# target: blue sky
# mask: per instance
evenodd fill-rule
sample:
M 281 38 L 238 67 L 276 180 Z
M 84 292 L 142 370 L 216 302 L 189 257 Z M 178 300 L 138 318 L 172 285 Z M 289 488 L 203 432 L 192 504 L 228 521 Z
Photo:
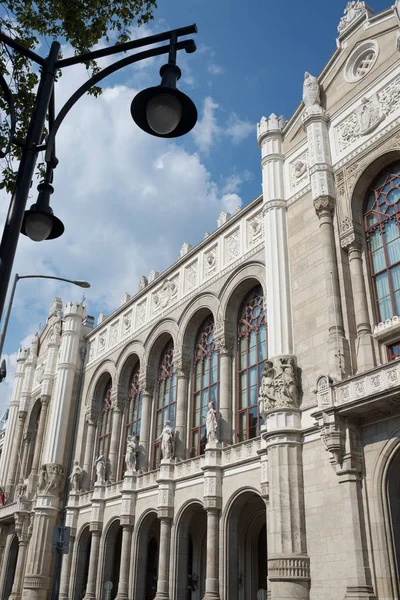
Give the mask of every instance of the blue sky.
M 284 3 L 255 0 L 245 3 L 241 0 L 160 0 L 154 21 L 140 30 L 131 30 L 135 37 L 196 23 L 199 33 L 194 36 L 198 49 L 195 54 L 177 56 L 183 75 L 178 87 L 193 99 L 199 111 L 199 122 L 193 132 L 178 140 L 162 140 L 143 134 L 132 122 L 129 111 L 131 99 L 141 89 L 159 83 L 158 71 L 164 59 L 153 59 L 126 69 L 107 81 L 101 98 L 86 97 L 80 100 L 58 131 L 57 150 L 60 162 L 55 174 L 52 204 L 55 214 L 65 223 L 66 233 L 57 240 L 37 244 L 21 236 L 14 269 L 21 274 L 40 273 L 90 281 L 93 287 L 85 292 L 88 313 L 96 318 L 101 311 L 109 314 L 117 308 L 124 291 L 134 295 L 141 274 L 147 276 L 152 268 L 162 272 L 176 259 L 184 241 L 194 245 L 202 239 L 205 232 L 215 230 L 218 216 L 222 210 L 234 211 L 238 205 L 244 206 L 261 192 L 260 154 L 256 140 L 256 122 L 273 112 L 288 118 L 300 103 L 305 70 L 317 76 L 335 50 L 337 28 L 347 2 L 337 1 L 321 3 L 314 0 L 303 3 L 288 0 Z M 82 299 L 82 289 L 45 280 L 19 281 L 4 350 L 10 375 L 0 387 L 0 411 L 9 399 L 17 347 L 27 345 L 32 335 L 45 321 L 54 296 L 61 296 L 64 301 Z M 57 83 L 58 108 L 87 77 L 84 69 L 72 66 Z M 9 199 L 3 194 L 0 204 L 0 225 L 2 229 Z M 376 0 L 371 7 L 376 13 L 389 7 L 387 0 Z M 48 48 L 44 42 L 38 52 L 44 54 Z M 33 189 L 31 203 L 37 198 Z

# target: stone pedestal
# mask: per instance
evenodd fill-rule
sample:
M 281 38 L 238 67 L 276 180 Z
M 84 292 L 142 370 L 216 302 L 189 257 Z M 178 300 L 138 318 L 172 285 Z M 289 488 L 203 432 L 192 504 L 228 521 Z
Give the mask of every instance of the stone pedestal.
M 139 470 L 147 471 L 150 463 L 149 453 L 151 413 L 153 392 L 154 390 L 154 378 L 146 373 L 142 372 L 139 379 L 140 389 L 143 395 L 142 398 L 142 411 L 140 435 L 140 439 Z
M 173 516 L 174 498 L 174 477 L 175 459 L 168 459 L 162 458 L 157 481 L 159 486 L 158 497 L 158 517 L 160 521 L 160 534 L 159 557 L 157 589 L 155 600 L 169 600 L 169 577 L 170 555 L 171 533 L 171 521 Z
M 131 554 L 132 533 L 135 517 L 136 491 L 136 484 L 137 472 L 128 472 L 125 473 L 122 490 L 121 514 L 120 521 L 122 529 L 122 534 L 121 557 L 119 579 L 118 590 L 116 600 L 126 600 L 129 596 L 129 573 Z
M 30 526 L 30 512 L 29 514 L 30 503 L 19 503 L 17 512 L 15 514 L 15 527 L 18 539 L 19 546 L 17 562 L 11 595 L 9 596 L 10 600 L 20 600 L 22 591 L 23 576 L 25 567 L 26 557 L 28 545 L 31 533 Z
M 221 446 L 219 442 L 208 442 L 205 449 L 205 459 L 203 467 L 204 475 L 204 507 L 207 512 L 207 537 L 206 558 L 206 580 L 205 593 L 203 600 L 220 600 L 219 587 L 219 519 L 222 502 L 221 463 Z
M 68 600 L 70 597 L 70 579 L 72 563 L 72 559 L 74 552 L 76 533 L 77 520 L 79 511 L 79 497 L 80 495 L 78 491 L 74 490 L 70 492 L 66 513 L 65 525 L 70 528 L 70 541 L 68 554 L 63 554 L 60 581 L 59 600 Z
M 91 543 L 89 563 L 89 569 L 85 596 L 83 600 L 90 600 L 96 598 L 96 583 L 98 568 L 100 544 L 103 522 L 105 499 L 105 482 L 96 482 L 94 486 L 94 490 L 92 498 L 92 505 L 90 525 L 91 539 Z

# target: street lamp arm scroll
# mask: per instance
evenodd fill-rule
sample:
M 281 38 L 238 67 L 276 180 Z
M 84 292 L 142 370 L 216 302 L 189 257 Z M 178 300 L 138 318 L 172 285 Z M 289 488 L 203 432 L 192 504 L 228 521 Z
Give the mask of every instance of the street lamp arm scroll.
M 0 72 L 0 86 L 4 94 L 10 114 L 10 126 L 7 144 L 5 150 L 0 150 L 0 158 L 4 158 L 9 152 L 14 139 L 15 130 L 16 126 L 16 118 L 15 107 L 11 91 L 3 75 Z
M 79 88 L 68 100 L 64 105 L 58 114 L 55 120 L 47 138 L 45 159 L 48 163 L 54 154 L 53 150 L 55 137 L 62 122 L 68 113 L 78 100 L 91 88 L 106 77 L 119 70 L 136 62 L 160 55 L 169 53 L 171 49 L 171 44 L 144 51 L 131 56 L 126 57 L 105 68 L 92 77 Z M 175 44 L 176 51 L 185 49 L 189 53 L 193 52 L 196 48 L 194 40 L 185 40 Z

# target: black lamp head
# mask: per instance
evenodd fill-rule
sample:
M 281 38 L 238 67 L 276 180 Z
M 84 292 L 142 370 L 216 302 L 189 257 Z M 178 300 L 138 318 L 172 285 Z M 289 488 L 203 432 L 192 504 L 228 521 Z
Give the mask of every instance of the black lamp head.
M 197 110 L 192 100 L 175 86 L 181 75 L 180 68 L 173 64 L 167 64 L 160 68 L 161 84 L 142 91 L 134 98 L 131 104 L 131 113 L 134 121 L 144 131 L 156 137 L 173 138 L 181 136 L 189 132 L 197 122 Z
M 34 241 L 42 241 L 46 239 L 54 239 L 60 237 L 64 231 L 64 226 L 60 219 L 54 216 L 53 211 L 50 206 L 50 197 L 54 190 L 53 186 L 48 181 L 44 181 L 38 185 L 39 194 L 37 202 L 30 207 L 30 210 L 25 211 L 23 222 L 21 229 L 21 233 L 25 235 Z

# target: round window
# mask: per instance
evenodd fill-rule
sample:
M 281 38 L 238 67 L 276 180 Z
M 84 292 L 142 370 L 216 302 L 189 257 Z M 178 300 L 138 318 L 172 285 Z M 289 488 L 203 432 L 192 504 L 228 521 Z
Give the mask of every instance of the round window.
M 363 43 L 355 49 L 348 59 L 344 72 L 345 79 L 349 82 L 356 82 L 363 78 L 373 67 L 378 56 L 379 48 L 377 43 L 373 40 L 368 41 Z

